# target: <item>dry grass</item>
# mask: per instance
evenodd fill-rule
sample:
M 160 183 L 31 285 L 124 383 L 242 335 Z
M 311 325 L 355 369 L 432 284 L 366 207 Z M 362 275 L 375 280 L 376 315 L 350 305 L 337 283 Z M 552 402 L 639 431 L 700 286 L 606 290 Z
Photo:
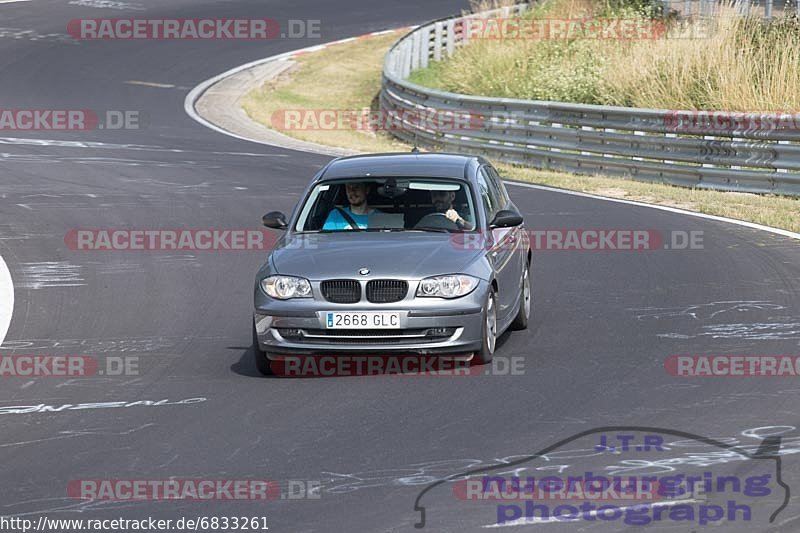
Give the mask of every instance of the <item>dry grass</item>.
M 243 107 L 252 119 L 272 127 L 273 114 L 286 110 L 353 110 L 374 109 L 379 88 L 383 57 L 387 49 L 401 37 L 401 32 L 331 46 L 319 52 L 302 56 L 296 69 L 290 75 L 250 93 L 244 98 Z M 276 129 L 301 140 L 364 151 L 379 151 L 383 152 L 404 150 L 406 146 L 390 137 L 363 129 L 341 129 L 330 131 L 300 130 L 283 130 L 275 123 Z
M 714 27 L 698 20 L 681 27 L 672 19 L 669 32 L 659 38 L 624 40 L 574 38 L 570 39 L 477 39 L 450 58 L 412 75 L 412 81 L 459 93 L 528 99 L 556 100 L 581 103 L 676 109 L 705 109 L 739 111 L 783 111 L 800 109 L 800 23 L 795 19 L 779 19 L 766 26 L 757 18 L 739 18 L 732 7 L 723 7 Z M 595 17 L 634 20 L 645 26 L 652 20 L 641 0 L 590 2 L 583 0 L 545 0 L 524 17 L 538 19 Z
M 269 84 L 246 96 L 246 109 L 250 116 L 269 126 L 272 113 L 281 109 L 354 109 L 371 108 L 380 89 L 382 59 L 385 52 L 398 38 L 398 33 L 367 40 L 359 40 L 327 48 L 300 58 L 296 69 L 287 77 L 274 84 Z M 584 176 L 503 165 L 497 165 L 506 178 L 618 198 L 637 200 L 754 222 L 800 232 L 800 200 L 778 197 L 688 189 L 602 176 Z M 332 146 L 351 148 L 367 152 L 408 151 L 410 146 L 389 138 L 386 134 L 351 130 L 310 132 L 284 131 L 287 135 Z
M 771 111 L 800 109 L 800 25 L 790 20 L 775 22 L 766 30 L 760 20 L 737 17 L 729 11 L 717 20 L 717 25 L 706 39 L 661 39 L 635 43 L 629 50 L 613 57 L 603 72 L 606 83 L 600 99 L 609 104 L 676 109 L 710 109 L 740 111 Z

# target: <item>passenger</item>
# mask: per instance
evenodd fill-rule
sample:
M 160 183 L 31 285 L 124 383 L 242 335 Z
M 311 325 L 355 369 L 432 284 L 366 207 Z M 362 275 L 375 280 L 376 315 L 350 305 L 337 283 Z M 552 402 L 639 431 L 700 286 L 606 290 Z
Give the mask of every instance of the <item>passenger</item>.
M 372 187 L 372 183 L 365 183 L 357 182 L 355 183 L 347 183 L 345 186 L 349 206 L 344 208 L 335 208 L 331 210 L 323 226 L 322 230 L 341 230 L 354 229 L 352 225 L 342 213 L 342 211 L 356 223 L 360 229 L 367 229 L 368 225 L 368 216 L 380 213 L 380 211 L 369 207 L 367 199 Z

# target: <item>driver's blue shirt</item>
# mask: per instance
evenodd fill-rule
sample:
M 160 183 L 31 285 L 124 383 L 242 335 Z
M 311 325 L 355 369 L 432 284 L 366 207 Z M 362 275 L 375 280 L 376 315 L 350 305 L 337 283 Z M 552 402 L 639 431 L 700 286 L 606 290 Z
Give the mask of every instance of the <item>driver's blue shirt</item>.
M 333 209 L 329 214 L 323 226 L 322 230 L 340 230 L 353 229 L 351 226 L 339 212 L 337 209 Z M 352 212 L 349 206 L 342 209 L 356 222 L 356 223 L 360 229 L 367 229 L 369 216 L 380 213 L 379 210 L 373 209 L 367 214 L 357 214 Z

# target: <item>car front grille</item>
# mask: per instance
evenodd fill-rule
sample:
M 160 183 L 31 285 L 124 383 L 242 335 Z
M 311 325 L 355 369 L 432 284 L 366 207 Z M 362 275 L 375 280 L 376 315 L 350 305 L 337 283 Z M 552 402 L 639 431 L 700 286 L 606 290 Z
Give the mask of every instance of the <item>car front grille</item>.
M 403 280 L 372 280 L 367 283 L 366 290 L 367 300 L 373 303 L 391 303 L 400 301 L 404 299 L 408 291 L 408 283 Z
M 328 302 L 345 304 L 356 303 L 360 301 L 361 297 L 361 288 L 360 283 L 356 280 L 326 280 L 321 282 L 320 287 L 323 296 Z

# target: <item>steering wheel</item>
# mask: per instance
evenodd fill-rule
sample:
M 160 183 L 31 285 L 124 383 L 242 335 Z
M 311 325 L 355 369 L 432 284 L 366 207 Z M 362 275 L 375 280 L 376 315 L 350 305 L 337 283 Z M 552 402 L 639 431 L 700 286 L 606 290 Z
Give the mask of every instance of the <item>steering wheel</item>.
M 438 212 L 433 212 L 424 216 L 415 224 L 415 228 L 423 227 L 447 229 L 459 230 L 459 226 L 453 221 L 447 218 L 446 214 Z

